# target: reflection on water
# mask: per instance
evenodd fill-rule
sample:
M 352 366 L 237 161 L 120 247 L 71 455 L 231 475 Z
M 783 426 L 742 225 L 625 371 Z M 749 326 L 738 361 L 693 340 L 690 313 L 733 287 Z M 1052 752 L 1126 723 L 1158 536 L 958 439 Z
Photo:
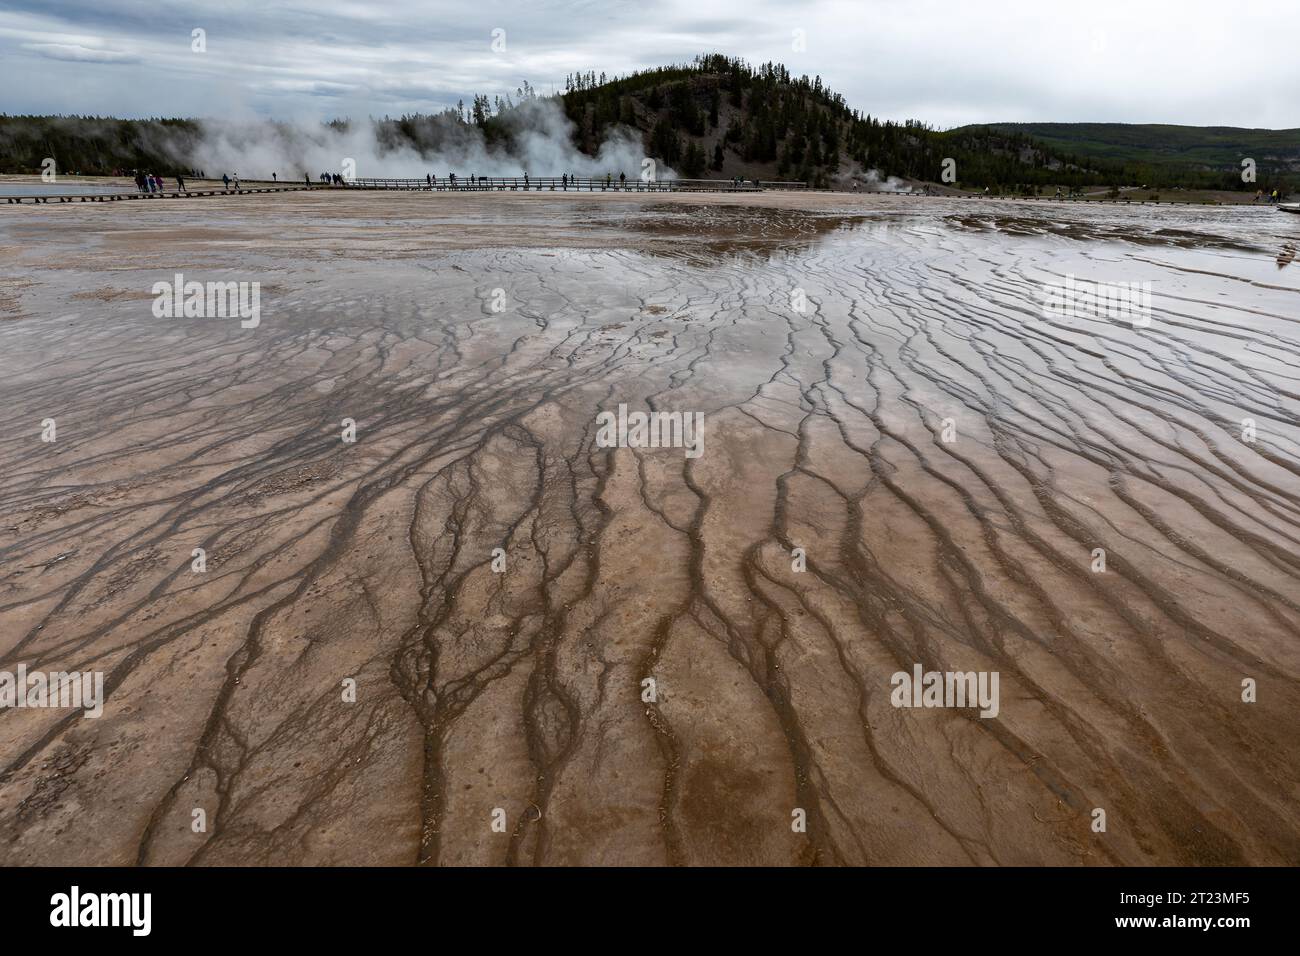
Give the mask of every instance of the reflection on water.
M 837 233 L 854 229 L 871 220 L 868 216 L 813 212 L 797 209 L 775 209 L 714 205 L 694 205 L 690 207 L 664 203 L 614 210 L 600 207 L 586 223 L 608 225 L 612 213 L 617 225 L 623 229 L 669 245 L 650 249 L 675 255 L 723 255 L 742 252 L 768 255 L 799 250 Z

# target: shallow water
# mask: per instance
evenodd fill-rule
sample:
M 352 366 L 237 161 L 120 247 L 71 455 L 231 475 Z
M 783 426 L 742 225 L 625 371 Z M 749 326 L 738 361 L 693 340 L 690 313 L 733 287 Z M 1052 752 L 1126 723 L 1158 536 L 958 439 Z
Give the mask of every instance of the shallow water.
M 10 197 L 85 195 L 114 194 L 134 191 L 134 189 L 126 187 L 78 183 L 49 183 L 20 183 L 0 181 L 0 197 Z
M 820 196 L 644 199 L 301 195 L 131 209 L 31 208 L 0 215 L 0 398 L 10 410 L 0 468 L 0 663 L 106 669 L 111 698 L 98 722 L 33 711 L 0 713 L 2 860 L 58 862 L 62 847 L 91 846 L 95 862 L 774 863 L 1130 864 L 1294 862 L 1300 855 L 1300 644 L 1300 222 L 1272 211 Z M 262 322 L 153 318 L 151 286 L 179 272 L 188 279 L 261 281 Z M 892 706 L 891 675 L 924 670 L 998 672 L 999 713 Z M 704 414 L 704 449 L 597 447 L 597 414 L 619 407 Z M 1150 285 L 1148 321 L 1044 312 L 1044 294 L 1067 279 Z M 192 808 L 208 808 L 208 833 L 189 830 Z M 39 442 L 43 419 L 57 419 L 57 442 Z M 357 680 L 356 704 L 340 701 L 343 679 Z M 191 571 L 192 548 L 206 550 L 208 571 Z

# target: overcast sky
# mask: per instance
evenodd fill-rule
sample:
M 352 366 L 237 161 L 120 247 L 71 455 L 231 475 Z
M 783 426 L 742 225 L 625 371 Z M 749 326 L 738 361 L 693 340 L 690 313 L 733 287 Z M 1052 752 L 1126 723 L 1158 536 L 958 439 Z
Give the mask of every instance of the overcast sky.
M 1071 0 L 828 0 L 822 3 L 793 0 L 534 0 L 453 2 L 419 0 L 0 0 L 0 112 L 241 117 L 253 114 L 291 119 L 375 116 L 436 110 L 477 93 L 506 94 L 527 80 L 542 93 L 561 88 L 566 72 L 594 70 L 612 75 L 717 51 L 756 62 L 782 61 L 795 73 L 819 74 L 856 109 L 894 119 L 916 118 L 942 127 L 990 121 L 1119 121 L 1300 128 L 1300 0 Z M 194 29 L 206 31 L 206 52 L 192 51 Z M 504 50 L 492 50 L 494 29 L 504 31 Z

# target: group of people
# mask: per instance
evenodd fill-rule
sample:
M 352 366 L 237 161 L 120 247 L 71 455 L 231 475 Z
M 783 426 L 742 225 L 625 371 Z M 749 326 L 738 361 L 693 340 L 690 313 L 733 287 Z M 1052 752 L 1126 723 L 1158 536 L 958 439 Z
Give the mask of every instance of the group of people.
M 163 192 L 165 187 L 163 178 L 150 172 L 137 170 L 134 174 L 134 181 L 138 191 L 147 194 L 159 193 Z M 176 175 L 177 191 L 185 191 L 185 187 L 183 177 Z
M 132 170 L 134 181 L 138 191 L 147 194 L 160 193 L 165 190 L 164 178 L 151 172 Z M 241 188 L 238 174 L 224 173 L 221 178 L 225 190 Z M 338 174 L 320 173 L 319 180 L 323 184 L 346 185 L 344 177 Z M 175 174 L 177 192 L 186 192 L 187 188 L 182 174 Z M 205 178 L 201 172 L 191 170 L 191 175 L 200 178 Z M 310 176 L 304 172 L 304 180 L 309 186 L 311 183 Z M 272 173 L 272 182 L 278 182 L 277 173 Z M 429 177 L 430 184 L 436 183 L 436 177 Z M 452 175 L 451 180 L 454 184 L 456 178 Z
M 444 181 L 448 188 L 456 189 L 459 182 L 463 185 L 467 183 L 469 188 L 489 186 L 493 183 L 493 178 L 470 174 L 467 180 L 461 179 L 453 172 L 446 175 Z M 566 173 L 561 175 L 561 187 L 566 190 L 571 185 L 577 188 L 578 180 L 575 174 Z M 432 188 L 439 186 L 439 179 L 436 173 L 427 173 L 426 178 L 426 185 Z M 522 186 L 526 189 L 530 189 L 533 183 L 528 172 L 522 173 Z M 501 177 L 496 181 L 506 184 L 518 184 L 520 179 L 509 177 Z M 618 179 L 620 188 L 626 188 L 627 178 L 625 173 L 620 172 Z M 611 187 L 613 183 L 612 173 L 607 173 L 605 179 L 605 187 Z
M 1263 202 L 1267 204 L 1278 204 L 1284 197 L 1276 187 L 1269 193 L 1265 193 L 1263 189 L 1257 189 L 1254 202 Z

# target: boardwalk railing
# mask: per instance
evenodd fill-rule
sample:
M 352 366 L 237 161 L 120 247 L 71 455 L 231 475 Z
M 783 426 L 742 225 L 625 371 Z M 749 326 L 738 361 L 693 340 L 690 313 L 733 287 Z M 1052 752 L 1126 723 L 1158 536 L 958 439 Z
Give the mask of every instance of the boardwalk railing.
M 35 194 L 0 197 L 4 199 L 6 204 L 55 204 L 85 202 L 110 202 L 140 200 L 173 199 L 291 192 L 324 189 L 323 184 L 269 184 L 263 185 L 222 188 L 189 188 L 178 190 L 174 188 L 151 192 L 130 191 L 128 187 L 123 187 L 121 191 L 89 194 Z
M 807 183 L 776 182 L 747 180 L 716 180 L 684 179 L 645 181 L 638 179 L 619 180 L 615 178 L 515 177 L 497 177 L 457 176 L 454 180 L 449 176 L 430 176 L 417 179 L 356 178 L 344 183 L 347 188 L 395 190 L 468 191 L 563 191 L 589 192 L 604 191 L 627 192 L 753 192 L 765 189 L 808 189 Z
M 7 204 L 54 204 L 208 197 L 338 189 L 453 191 L 545 191 L 662 193 L 667 192 L 757 192 L 767 190 L 809 190 L 808 184 L 800 182 L 683 179 L 651 181 L 592 178 L 585 179 L 505 177 L 429 178 L 419 179 L 355 179 L 338 185 L 321 182 L 301 183 L 265 181 L 245 182 L 239 186 L 170 189 L 148 193 L 129 190 L 128 186 L 117 192 L 87 194 L 2 196 Z

